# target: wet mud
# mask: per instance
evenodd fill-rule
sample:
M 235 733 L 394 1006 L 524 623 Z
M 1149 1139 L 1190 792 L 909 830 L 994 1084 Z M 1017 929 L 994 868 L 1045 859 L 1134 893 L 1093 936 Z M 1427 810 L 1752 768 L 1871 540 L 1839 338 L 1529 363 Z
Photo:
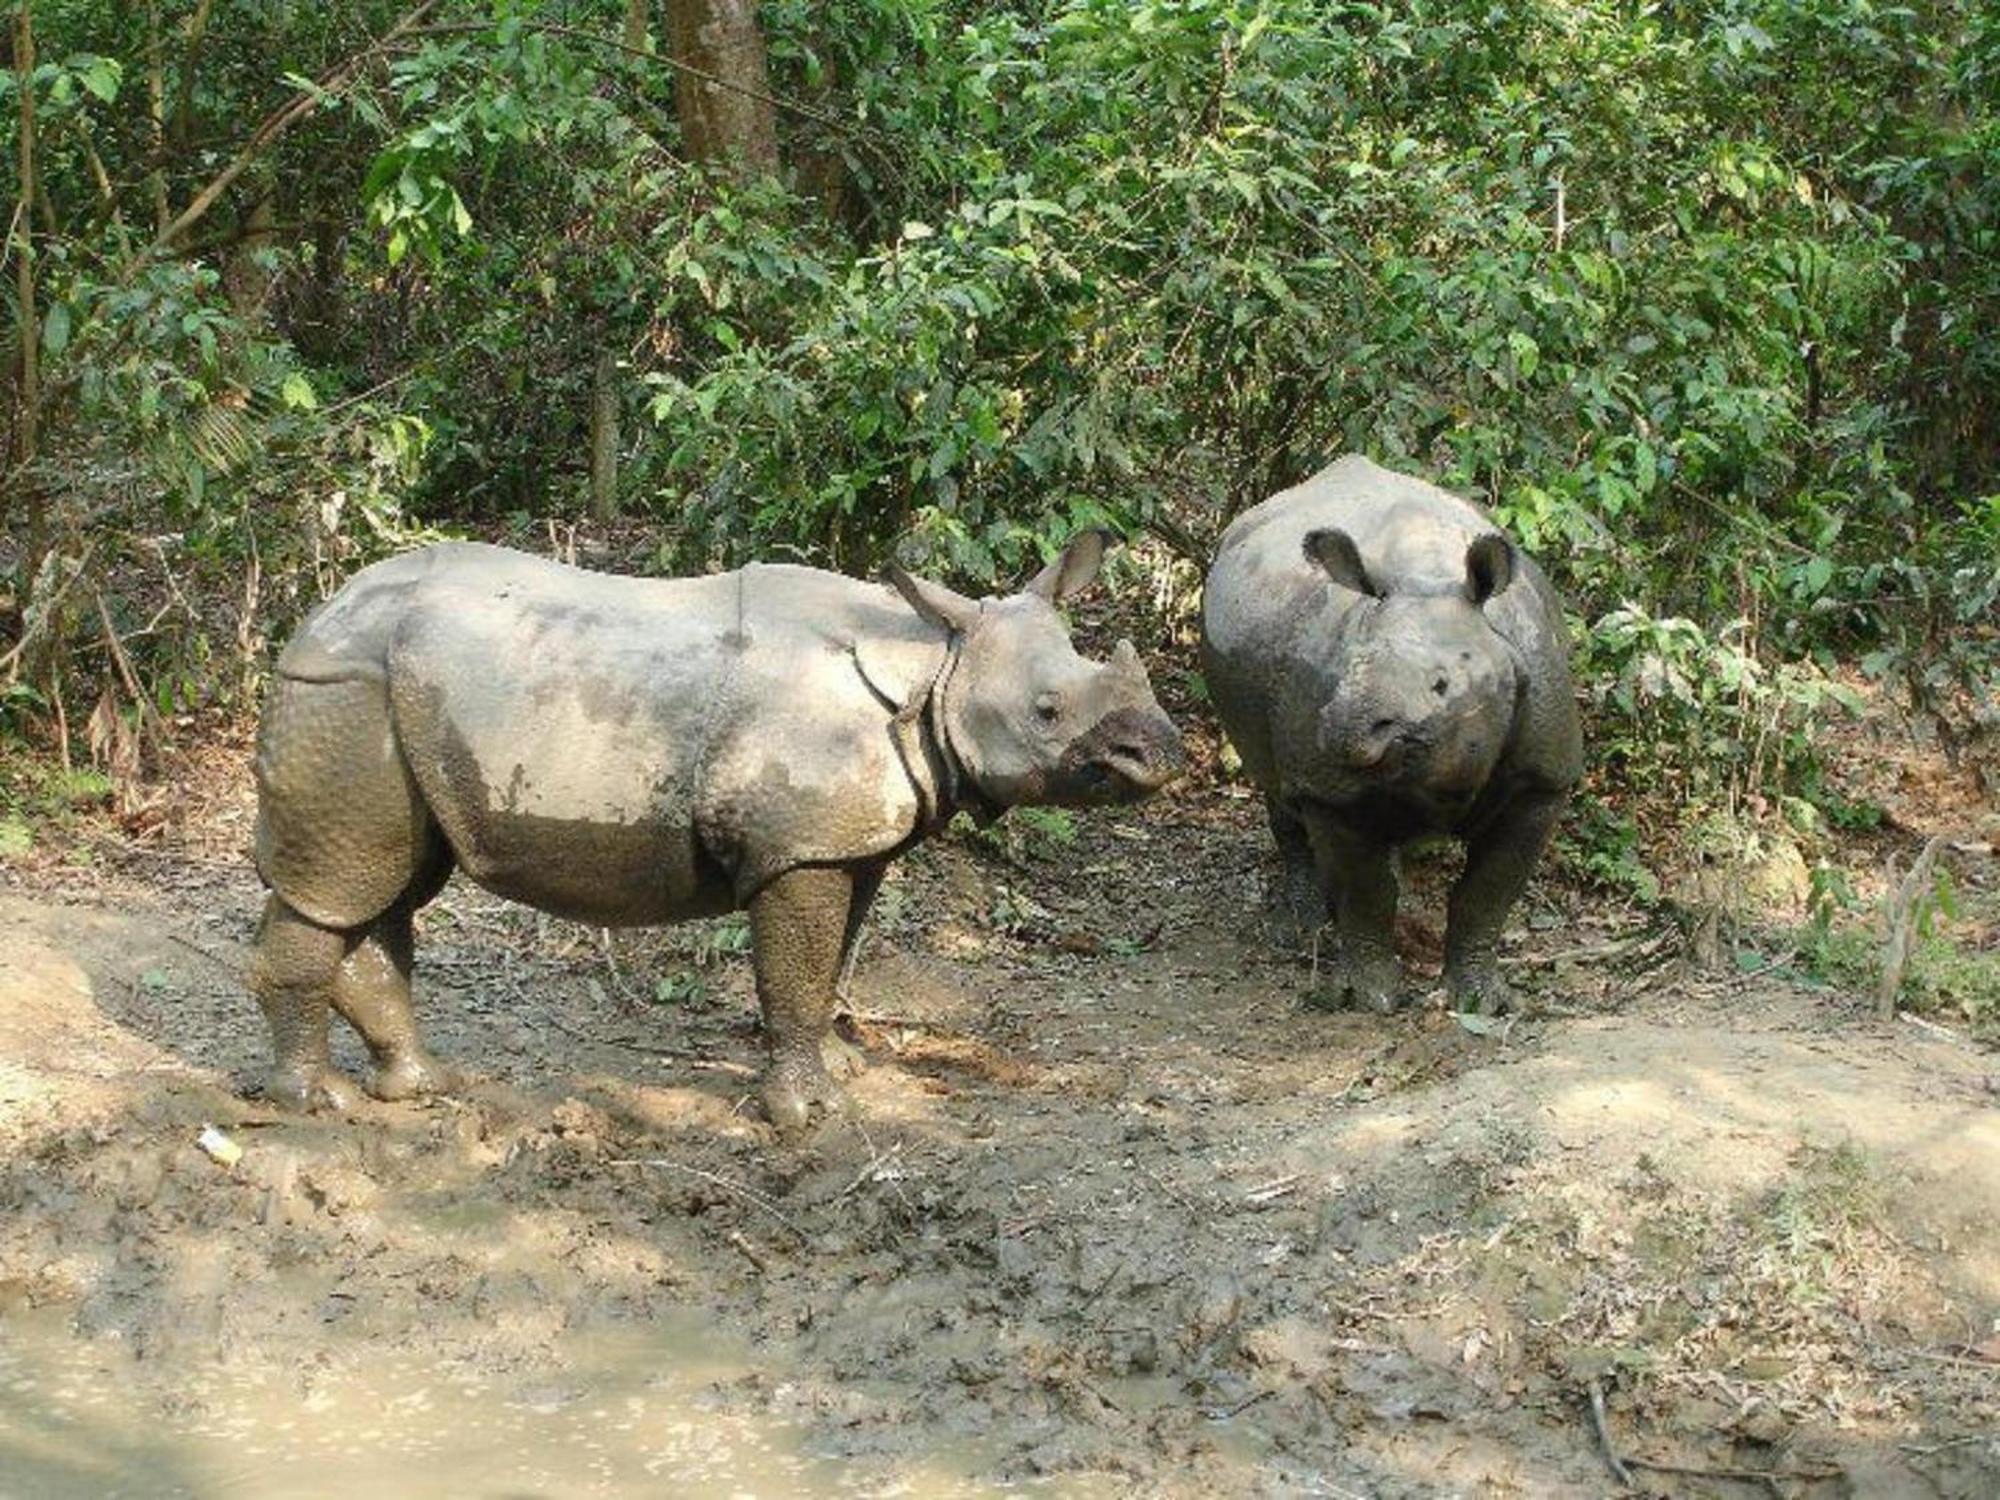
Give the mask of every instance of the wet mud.
M 1428 1002 L 1392 1018 L 1301 1009 L 1313 975 L 1266 936 L 1274 861 L 1249 804 L 1204 792 L 1078 820 L 1075 839 L 948 840 L 907 860 L 886 886 L 849 982 L 846 1035 L 867 1057 L 849 1111 L 793 1145 L 774 1139 L 753 1104 L 760 1051 L 740 923 L 607 936 L 504 904 L 458 881 L 420 918 L 417 1003 L 436 1053 L 466 1078 L 452 1097 L 300 1118 L 245 1094 L 265 1060 L 261 1023 L 240 979 L 259 896 L 245 864 L 182 855 L 8 871 L 0 893 L 0 1495 L 718 1495 L 1600 1496 L 1617 1491 L 1607 1448 L 1643 1494 L 1972 1496 L 2000 1492 L 2000 1110 L 1990 1053 L 1868 1016 L 1865 1002 L 1781 974 L 1714 978 L 1685 969 L 1671 935 L 1559 889 L 1531 891 L 1504 957 L 1531 1013 L 1474 1033 Z M 1436 976 L 1437 901 L 1402 933 L 1407 960 Z M 241 1151 L 228 1165 L 197 1144 L 211 1124 Z

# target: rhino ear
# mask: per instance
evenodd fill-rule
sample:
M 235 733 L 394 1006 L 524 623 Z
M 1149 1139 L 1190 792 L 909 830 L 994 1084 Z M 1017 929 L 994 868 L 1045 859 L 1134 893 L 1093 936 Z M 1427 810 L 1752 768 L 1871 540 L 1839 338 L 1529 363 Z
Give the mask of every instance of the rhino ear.
M 1054 604 L 1063 603 L 1089 586 L 1096 578 L 1113 537 L 1107 529 L 1093 528 L 1080 533 L 1071 540 L 1062 553 L 1036 576 L 1023 590 Z
M 923 619 L 950 632 L 963 633 L 969 630 L 980 612 L 978 603 L 959 594 L 945 586 L 910 574 L 892 563 L 887 570 L 888 580 Z
M 1320 567 L 1336 585 L 1372 597 L 1380 597 L 1380 592 L 1366 571 L 1355 543 L 1347 532 L 1338 528 L 1321 528 L 1308 533 L 1303 540 L 1303 550 L 1306 557 Z
M 1466 584 L 1467 597 L 1476 606 L 1483 606 L 1488 599 L 1506 589 L 1511 582 L 1515 571 L 1513 550 L 1506 537 L 1498 533 L 1487 533 L 1474 540 L 1468 548 L 1466 560 L 1467 575 Z

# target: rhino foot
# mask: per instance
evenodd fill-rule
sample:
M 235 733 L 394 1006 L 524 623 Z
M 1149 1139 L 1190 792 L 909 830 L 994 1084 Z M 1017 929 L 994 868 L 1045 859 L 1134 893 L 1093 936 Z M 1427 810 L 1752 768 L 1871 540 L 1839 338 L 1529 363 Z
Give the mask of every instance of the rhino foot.
M 1492 1016 L 1508 1014 L 1516 1009 L 1516 997 L 1512 988 L 1500 973 L 1496 963 L 1490 959 L 1480 963 L 1447 968 L 1446 985 L 1451 1009 L 1460 1012 Z
M 1306 1007 L 1323 1010 L 1366 1009 L 1387 1015 L 1403 1005 L 1401 968 L 1391 951 L 1369 947 L 1358 950 L 1350 943 L 1329 958 L 1323 954 L 1319 981 L 1305 998 Z
M 393 1057 L 379 1065 L 367 1085 L 368 1092 L 376 1099 L 387 1102 L 399 1101 L 414 1097 L 447 1092 L 457 1085 L 454 1072 L 421 1051 Z
M 264 1097 L 283 1107 L 304 1112 L 328 1111 L 343 1114 L 352 1110 L 360 1101 L 360 1094 L 353 1082 L 336 1069 L 323 1065 L 310 1066 L 277 1066 L 267 1074 L 263 1086 Z
M 845 1108 L 845 1096 L 828 1071 L 825 1062 L 816 1049 L 811 1055 L 788 1057 L 774 1061 L 766 1074 L 761 1093 L 767 1116 L 782 1134 L 794 1134 L 804 1130 L 812 1122 L 815 1106 L 824 1114 L 838 1114 Z

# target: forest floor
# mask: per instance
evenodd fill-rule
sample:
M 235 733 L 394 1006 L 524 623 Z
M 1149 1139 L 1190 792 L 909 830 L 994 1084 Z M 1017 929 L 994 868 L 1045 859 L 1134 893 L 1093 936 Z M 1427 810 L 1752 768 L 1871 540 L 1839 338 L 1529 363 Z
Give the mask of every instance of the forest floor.
M 167 838 L 146 850 L 83 825 L 0 868 L 0 1494 L 11 1497 L 786 1495 L 1599 1496 L 1623 1491 L 1668 1497 L 2000 1495 L 2000 1059 L 1959 1033 L 1897 1019 L 1789 968 L 1697 972 L 1673 923 L 1543 881 L 1518 915 L 1506 961 L 1529 1003 L 1520 1020 L 1480 1035 L 1428 1002 L 1394 1018 L 1301 1010 L 1309 975 L 1265 938 L 1268 843 L 1251 801 L 1208 786 L 1058 830 L 939 840 L 893 874 L 859 952 L 848 1025 L 869 1056 L 848 1113 L 791 1145 L 775 1140 L 751 1103 L 759 1050 L 741 922 L 606 936 L 507 905 L 457 880 L 420 921 L 419 1004 L 435 1049 L 467 1076 L 455 1095 L 332 1118 L 285 1115 L 245 1092 L 266 1052 L 262 1024 L 240 981 L 260 894 L 247 865 L 248 779 L 240 741 L 212 748 Z M 1435 974 L 1437 872 L 1422 870 L 1408 957 Z M 228 1167 L 196 1146 L 211 1124 L 242 1150 Z M 1997 883 L 1990 853 L 1959 872 L 1978 899 Z

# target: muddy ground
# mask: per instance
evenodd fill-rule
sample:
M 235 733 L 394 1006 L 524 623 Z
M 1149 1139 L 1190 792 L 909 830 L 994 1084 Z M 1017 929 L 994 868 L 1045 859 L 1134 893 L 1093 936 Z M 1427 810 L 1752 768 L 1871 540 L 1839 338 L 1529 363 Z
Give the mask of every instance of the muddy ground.
M 239 977 L 259 894 L 239 857 L 247 809 L 227 800 L 169 852 L 141 853 L 85 834 L 0 876 L 0 1495 L 969 1495 L 1598 1496 L 1618 1492 L 1607 1446 L 1638 1493 L 1679 1496 L 2000 1495 L 2000 1059 L 1790 973 L 1691 973 L 1677 929 L 1544 884 L 1518 919 L 1509 962 L 1533 1009 L 1501 1034 L 1473 1035 L 1431 1004 L 1391 1020 L 1298 1009 L 1309 975 L 1265 942 L 1266 841 L 1247 801 L 1206 788 L 999 847 L 962 837 L 923 851 L 890 880 L 849 988 L 870 1069 L 853 1085 L 854 1111 L 793 1146 L 774 1141 L 750 1101 L 759 1052 L 740 923 L 614 937 L 537 917 L 456 882 L 421 925 L 419 1001 L 438 1051 L 468 1075 L 459 1095 L 332 1118 L 291 1118 L 246 1095 L 265 1043 Z M 1435 966 L 1435 901 L 1404 934 L 1414 961 Z M 232 1169 L 196 1148 L 211 1123 L 243 1150 Z

